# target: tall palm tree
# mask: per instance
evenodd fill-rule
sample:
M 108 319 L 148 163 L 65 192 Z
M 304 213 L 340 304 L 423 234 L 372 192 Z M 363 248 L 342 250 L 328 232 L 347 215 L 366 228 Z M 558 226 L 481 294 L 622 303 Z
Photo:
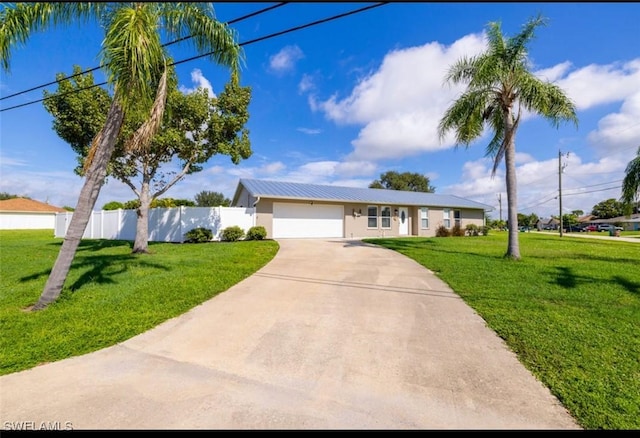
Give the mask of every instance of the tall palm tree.
M 638 202 L 640 195 L 640 146 L 637 151 L 637 156 L 629 162 L 625 170 L 625 177 L 623 180 L 621 201 L 623 202 L 626 213 L 630 214 L 633 212 L 634 204 Z
M 451 129 L 455 132 L 456 147 L 461 144 L 469 147 L 471 143 L 482 135 L 486 123 L 493 132 L 493 137 L 486 148 L 486 154 L 494 159 L 492 172 L 493 176 L 504 157 L 506 172 L 506 182 L 508 209 L 509 237 L 506 258 L 520 259 L 517 223 L 517 197 L 515 155 L 515 137 L 523 109 L 541 115 L 557 127 L 560 121 L 572 121 L 578 126 L 574 105 L 558 86 L 539 79 L 530 72 L 527 56 L 527 45 L 533 38 L 535 29 L 544 23 L 544 19 L 539 16 L 525 24 L 520 34 L 510 38 L 503 36 L 500 23 L 496 22 L 489 23 L 487 32 L 488 48 L 482 53 L 473 57 L 463 57 L 451 66 L 445 78 L 446 83 L 467 83 L 467 89 L 446 111 L 439 124 L 438 129 L 441 141 Z
M 149 120 L 137 131 L 131 143 L 131 147 L 144 147 L 156 131 L 164 110 L 169 55 L 161 40 L 161 35 L 172 39 L 188 41 L 201 53 L 208 53 L 210 60 L 230 68 L 237 74 L 242 56 L 241 48 L 236 39 L 236 34 L 224 24 L 216 21 L 212 3 L 98 3 L 63 2 L 59 3 L 19 3 L 6 5 L 0 12 L 0 61 L 5 70 L 9 70 L 10 51 L 13 46 L 25 43 L 33 32 L 45 30 L 53 25 L 97 19 L 106 31 L 100 53 L 101 65 L 114 92 L 114 98 L 103 129 L 95 137 L 86 167 L 85 178 L 72 219 L 55 263 L 39 300 L 32 310 L 40 310 L 57 299 L 60 294 L 76 252 L 105 179 L 107 166 L 115 147 L 125 114 L 130 109 L 144 104 L 150 111 Z

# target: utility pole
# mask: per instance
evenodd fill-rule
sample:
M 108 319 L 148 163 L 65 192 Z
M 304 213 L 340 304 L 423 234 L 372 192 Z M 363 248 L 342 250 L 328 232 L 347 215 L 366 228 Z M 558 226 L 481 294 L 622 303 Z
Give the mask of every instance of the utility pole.
M 562 172 L 565 166 L 562 165 L 562 155 L 560 149 L 558 154 L 559 162 L 559 193 L 558 197 L 559 201 L 559 227 L 560 225 L 559 233 L 560 237 L 564 236 L 563 235 L 563 231 L 562 196 Z
M 499 210 L 500 217 L 500 222 L 502 222 L 502 206 L 501 193 L 498 194 Z

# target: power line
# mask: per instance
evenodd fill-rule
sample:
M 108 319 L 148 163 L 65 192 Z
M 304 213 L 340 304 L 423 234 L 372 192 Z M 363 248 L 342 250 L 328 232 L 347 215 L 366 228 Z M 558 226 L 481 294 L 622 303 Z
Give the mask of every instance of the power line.
M 244 46 L 268 39 L 288 33 L 331 21 L 381 6 L 388 4 L 390 2 L 380 2 L 380 3 L 330 17 L 299 26 L 258 38 L 239 44 L 240 46 Z M 0 112 L 11 110 L 37 103 L 52 98 L 53 96 L 43 98 L 6 108 L 0 109 Z M 214 51 L 203 54 L 172 63 L 170 66 L 174 66 L 213 54 L 216 51 Z M 57 98 L 68 94 L 82 91 L 107 84 L 107 82 L 103 82 L 91 86 L 73 90 L 66 93 L 58 94 Z
M 61 81 L 70 79 L 85 74 L 98 70 L 102 67 L 99 66 L 83 71 L 79 73 L 64 77 L 64 78 L 57 80 L 25 90 L 6 96 L 0 97 L 0 101 L 14 97 L 61 82 Z M 251 13 L 226 22 L 228 24 L 233 24 L 269 11 L 287 4 L 289 2 L 282 2 L 277 4 Z M 194 37 L 190 34 L 189 36 L 183 37 L 173 41 L 168 42 L 162 45 L 163 48 Z
M 622 188 L 621 184 L 620 186 L 606 188 L 595 190 L 582 192 L 565 194 L 564 196 L 580 195 L 585 194 L 592 193 L 609 190 L 618 189 Z

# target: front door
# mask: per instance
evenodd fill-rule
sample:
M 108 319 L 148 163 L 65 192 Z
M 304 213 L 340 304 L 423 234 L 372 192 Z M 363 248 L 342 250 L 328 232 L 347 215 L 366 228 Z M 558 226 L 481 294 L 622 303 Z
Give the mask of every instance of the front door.
M 400 207 L 399 210 L 399 235 L 404 236 L 408 235 L 409 231 L 409 225 L 408 208 L 406 207 Z

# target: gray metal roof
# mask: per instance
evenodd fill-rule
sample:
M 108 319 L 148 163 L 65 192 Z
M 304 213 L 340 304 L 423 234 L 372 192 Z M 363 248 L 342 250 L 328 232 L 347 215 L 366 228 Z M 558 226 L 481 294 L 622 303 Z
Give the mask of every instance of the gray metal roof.
M 331 201 L 409 206 L 457 207 L 462 208 L 481 209 L 487 211 L 494 210 L 491 206 L 452 195 L 382 189 L 359 188 L 325 185 L 299 183 L 241 178 L 236 193 L 240 193 L 240 187 L 244 186 L 251 196 L 256 198 L 260 197 L 280 199 L 326 201 Z

